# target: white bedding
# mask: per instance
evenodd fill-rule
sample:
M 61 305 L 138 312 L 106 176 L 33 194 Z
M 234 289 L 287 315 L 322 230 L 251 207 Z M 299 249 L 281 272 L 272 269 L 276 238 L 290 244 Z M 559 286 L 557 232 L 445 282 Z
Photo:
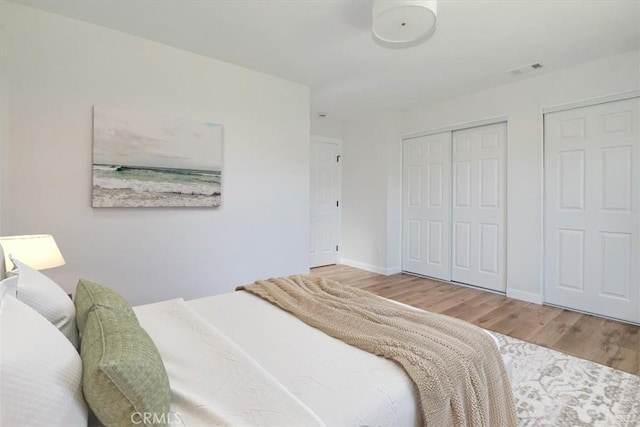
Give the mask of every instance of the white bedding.
M 255 425 L 288 426 L 297 425 L 358 426 L 419 426 L 421 421 L 412 383 L 401 367 L 391 361 L 372 355 L 326 335 L 258 297 L 245 292 L 236 292 L 192 301 L 173 300 L 133 308 L 140 323 L 157 345 L 168 373 L 172 391 L 172 412 L 179 414 L 185 425 Z
M 328 426 L 421 426 L 421 418 L 414 392 L 414 386 L 402 368 L 394 362 L 365 352 L 312 328 L 288 313 L 254 295 L 244 292 L 236 292 L 186 302 L 190 307 L 234 341 L 320 418 Z
M 191 301 L 174 300 L 134 308 L 140 322 L 157 345 L 167 369 L 172 390 L 172 411 L 179 412 L 186 425 L 247 425 L 284 426 L 301 425 L 354 426 L 419 426 L 422 422 L 412 382 L 401 367 L 394 362 L 368 353 L 337 340 L 307 325 L 288 313 L 252 294 L 245 292 L 235 292 Z
M 154 341 L 161 355 L 170 380 L 172 395 L 171 414 L 167 417 L 174 424 L 193 426 L 231 425 L 236 426 L 320 426 L 324 425 L 312 412 L 240 348 L 189 308 L 181 298 L 134 308 L 141 325 Z

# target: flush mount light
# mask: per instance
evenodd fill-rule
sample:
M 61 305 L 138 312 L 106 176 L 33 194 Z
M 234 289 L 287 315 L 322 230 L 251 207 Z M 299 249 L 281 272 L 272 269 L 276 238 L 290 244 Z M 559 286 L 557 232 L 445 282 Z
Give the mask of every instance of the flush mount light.
M 400 48 L 415 46 L 429 38 L 435 32 L 437 16 L 437 0 L 428 1 L 394 0 L 380 0 L 374 2 L 373 11 L 372 34 L 377 43 L 385 47 Z

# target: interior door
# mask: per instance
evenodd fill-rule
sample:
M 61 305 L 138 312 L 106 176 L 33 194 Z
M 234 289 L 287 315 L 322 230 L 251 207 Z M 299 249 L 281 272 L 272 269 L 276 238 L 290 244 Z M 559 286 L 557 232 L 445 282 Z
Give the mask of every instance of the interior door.
M 439 134 L 410 139 L 403 141 L 403 188 L 402 231 L 403 235 L 402 268 L 405 271 L 450 281 L 450 172 L 451 168 L 450 147 L 451 135 L 449 131 Z
M 507 129 L 506 122 L 461 130 L 453 132 L 452 155 L 452 267 L 451 280 L 482 287 L 502 292 L 506 291 L 506 263 L 505 254 L 506 196 L 505 174 Z
M 332 142 L 327 138 L 320 139 L 312 137 L 310 150 L 311 162 L 310 197 L 311 201 L 310 212 L 310 266 L 315 267 L 325 265 L 336 264 L 338 260 L 340 216 L 339 198 L 340 194 L 340 146 L 338 142 Z
M 545 114 L 545 300 L 550 303 L 634 322 L 640 322 L 640 126 L 640 98 Z

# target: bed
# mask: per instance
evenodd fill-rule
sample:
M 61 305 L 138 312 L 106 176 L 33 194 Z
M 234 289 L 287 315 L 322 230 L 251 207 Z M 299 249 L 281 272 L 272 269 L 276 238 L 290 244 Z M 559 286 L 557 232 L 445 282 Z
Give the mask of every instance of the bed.
M 76 372 L 67 382 L 72 384 L 67 389 L 46 394 L 67 395 L 61 402 L 25 403 L 18 392 L 25 382 L 7 381 L 13 358 L 32 357 L 36 349 L 29 346 L 16 356 L 8 357 L 6 347 L 24 344 L 24 332 L 10 334 L 11 311 L 21 311 L 20 319 L 31 316 L 35 326 L 35 317 L 7 295 L 24 287 L 23 297 L 28 298 L 31 281 L 36 280 L 39 293 L 45 281 L 50 293 L 45 299 L 61 303 L 60 294 L 52 298 L 55 282 L 21 264 L 18 275 L 3 281 L 2 301 L 2 393 L 0 425 L 36 425 L 43 419 L 29 414 L 63 406 L 68 409 L 46 420 L 48 425 L 84 425 L 98 422 L 89 417 L 86 402 L 96 386 L 87 384 L 87 378 L 95 376 L 95 372 L 88 371 L 84 350 L 93 315 L 106 307 L 128 319 L 129 311 L 156 348 L 167 376 L 171 396 L 170 409 L 157 419 L 141 410 L 129 416 L 129 423 L 106 422 L 107 425 L 213 425 L 380 426 L 415 426 L 424 424 L 414 386 L 404 369 L 393 361 L 366 352 L 321 332 L 267 301 L 249 292 L 236 292 L 188 301 L 178 299 L 129 308 L 120 300 L 107 301 L 102 308 L 74 306 L 74 325 L 85 332 L 80 347 L 73 339 L 73 331 L 62 332 L 71 345 L 64 348 L 69 357 L 62 369 L 68 376 L 71 364 Z M 58 314 L 45 313 L 47 319 L 61 332 L 71 326 Z M 81 358 L 76 357 L 67 347 L 80 348 Z M 51 373 L 39 373 L 29 382 L 38 381 Z M 61 349 L 66 342 L 58 338 L 52 346 Z M 80 295 L 93 283 L 88 282 L 77 289 Z M 142 387 L 149 374 L 132 385 Z M 92 290 L 91 300 L 103 290 Z M 16 424 L 15 419 L 27 416 L 26 421 Z M 23 284 L 17 283 L 21 275 L 27 278 Z M 33 391 L 28 389 L 23 392 L 33 398 Z M 39 353 L 40 360 L 47 355 Z M 16 405 L 27 407 L 18 410 Z

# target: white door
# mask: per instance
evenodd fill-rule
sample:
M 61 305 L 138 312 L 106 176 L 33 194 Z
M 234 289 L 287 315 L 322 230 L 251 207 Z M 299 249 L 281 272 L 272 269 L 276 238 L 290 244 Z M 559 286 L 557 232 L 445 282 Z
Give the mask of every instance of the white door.
M 506 223 L 505 207 L 506 195 L 505 175 L 507 130 L 506 122 L 453 132 L 452 155 L 452 267 L 451 280 L 482 287 L 502 292 L 506 291 L 505 227 Z
M 310 267 L 325 265 L 336 264 L 338 260 L 340 216 L 339 200 L 340 196 L 340 146 L 339 141 L 333 141 L 328 138 L 311 137 L 311 162 L 310 197 L 311 201 L 310 212 Z
M 630 321 L 640 323 L 640 98 L 545 114 L 545 300 L 549 303 Z
M 403 144 L 403 188 L 402 231 L 403 235 L 402 268 L 405 271 L 445 280 L 450 280 L 450 173 L 451 167 L 450 148 L 451 132 L 438 134 L 405 140 Z

